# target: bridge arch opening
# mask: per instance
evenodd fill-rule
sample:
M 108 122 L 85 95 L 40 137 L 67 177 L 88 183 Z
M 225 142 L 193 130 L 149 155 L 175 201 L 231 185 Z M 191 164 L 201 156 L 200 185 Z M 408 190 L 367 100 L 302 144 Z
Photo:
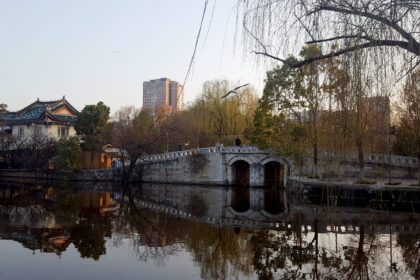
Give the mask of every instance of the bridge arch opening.
M 273 215 L 281 213 L 285 211 L 284 191 L 277 191 L 269 190 L 264 192 L 264 210 Z
M 247 187 L 233 187 L 232 190 L 232 196 L 231 205 L 232 209 L 233 209 L 238 212 L 245 212 L 250 209 L 250 189 Z
M 232 165 L 232 182 L 234 185 L 238 185 L 247 186 L 250 184 L 250 167 L 249 163 L 243 160 L 237 160 L 239 161 L 235 161 Z
M 264 185 L 267 186 L 276 186 L 274 187 L 280 186 L 284 186 L 284 180 L 283 182 L 284 174 L 284 166 L 278 162 L 276 161 L 268 161 L 264 166 Z

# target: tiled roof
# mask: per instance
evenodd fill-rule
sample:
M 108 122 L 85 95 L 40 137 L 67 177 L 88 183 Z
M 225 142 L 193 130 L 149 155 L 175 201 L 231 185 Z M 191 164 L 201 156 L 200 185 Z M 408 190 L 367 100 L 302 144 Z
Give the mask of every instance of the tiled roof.
M 11 122 L 38 121 L 43 120 L 45 116 L 53 120 L 69 122 L 73 122 L 77 120 L 77 116 L 62 115 L 56 114 L 52 112 L 64 106 L 68 107 L 71 112 L 75 114 L 78 114 L 77 110 L 73 107 L 63 98 L 63 99 L 55 101 L 50 101 L 44 102 L 38 100 L 21 110 L 17 112 L 9 112 L 3 115 L 0 115 L 0 120 L 7 122 Z
M 7 121 L 16 120 L 36 120 L 40 118 L 45 112 L 45 107 L 37 107 L 23 114 L 19 114 L 21 115 L 15 113 L 9 114 L 5 114 L 4 116 L 0 117 L 0 119 Z

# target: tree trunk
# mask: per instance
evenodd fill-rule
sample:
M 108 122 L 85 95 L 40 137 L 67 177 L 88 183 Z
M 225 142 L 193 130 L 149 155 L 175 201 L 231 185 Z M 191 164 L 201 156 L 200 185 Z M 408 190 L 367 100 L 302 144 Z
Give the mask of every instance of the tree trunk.
M 314 170 L 314 174 L 317 175 L 317 170 L 318 172 L 317 168 L 318 158 L 318 149 L 317 140 L 315 137 L 315 141 L 313 145 L 313 156 Z
M 362 139 L 357 139 L 356 141 L 358 156 L 359 174 L 360 179 L 362 179 L 364 176 L 364 159 L 363 148 L 363 144 L 361 140 Z

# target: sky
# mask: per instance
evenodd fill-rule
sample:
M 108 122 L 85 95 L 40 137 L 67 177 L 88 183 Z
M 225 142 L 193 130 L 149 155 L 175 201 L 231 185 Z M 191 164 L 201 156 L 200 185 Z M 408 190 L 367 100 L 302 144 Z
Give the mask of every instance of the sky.
M 193 51 L 204 5 L 204 0 L 76 0 L 69 1 L 59 0 L 0 0 L 0 103 L 7 103 L 9 111 L 16 111 L 36 100 L 57 100 L 65 96 L 68 101 L 80 111 L 87 104 L 96 104 L 99 100 L 111 107 L 111 112 L 115 112 L 122 106 L 134 105 L 136 107 L 142 107 L 142 81 L 166 77 L 183 83 Z M 210 0 L 191 74 L 185 86 L 184 99 L 187 106 L 200 95 L 203 83 L 207 80 L 226 79 L 236 83 L 251 83 L 260 96 L 266 69 L 255 67 L 253 54 L 243 54 L 240 39 L 235 40 L 236 22 L 234 7 L 235 0 Z

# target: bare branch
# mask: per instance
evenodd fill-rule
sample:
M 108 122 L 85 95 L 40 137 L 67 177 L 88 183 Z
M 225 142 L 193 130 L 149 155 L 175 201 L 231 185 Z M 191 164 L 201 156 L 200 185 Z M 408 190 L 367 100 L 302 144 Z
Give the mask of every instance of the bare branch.
M 304 43 L 307 44 L 316 44 L 325 42 L 334 41 L 345 39 L 362 39 L 370 41 L 374 40 L 372 38 L 368 36 L 358 35 L 344 35 L 342 36 L 338 36 L 325 39 L 315 40 L 314 38 L 312 41 L 308 41 Z
M 367 11 L 363 12 L 358 10 L 352 10 L 344 9 L 336 7 L 324 5 L 320 5 L 318 9 L 320 11 L 324 10 L 327 11 L 331 11 L 343 14 L 347 14 L 359 16 L 372 19 L 376 21 L 380 22 L 390 27 L 396 31 L 404 38 L 409 42 L 415 47 L 419 50 L 419 44 L 414 37 L 394 22 L 384 17 L 379 16 L 368 12 Z
M 374 47 L 391 46 L 395 47 L 396 46 L 406 49 L 408 48 L 408 43 L 404 41 L 384 40 L 378 40 L 367 43 L 358 45 L 346 48 L 324 55 L 317 56 L 307 59 L 305 59 L 297 63 L 291 63 L 285 60 L 270 54 L 266 52 L 253 52 L 256 54 L 263 55 L 281 62 L 287 65 L 292 68 L 298 68 L 311 63 L 317 61 L 330 58 L 339 56 L 348 53 L 358 50 Z

